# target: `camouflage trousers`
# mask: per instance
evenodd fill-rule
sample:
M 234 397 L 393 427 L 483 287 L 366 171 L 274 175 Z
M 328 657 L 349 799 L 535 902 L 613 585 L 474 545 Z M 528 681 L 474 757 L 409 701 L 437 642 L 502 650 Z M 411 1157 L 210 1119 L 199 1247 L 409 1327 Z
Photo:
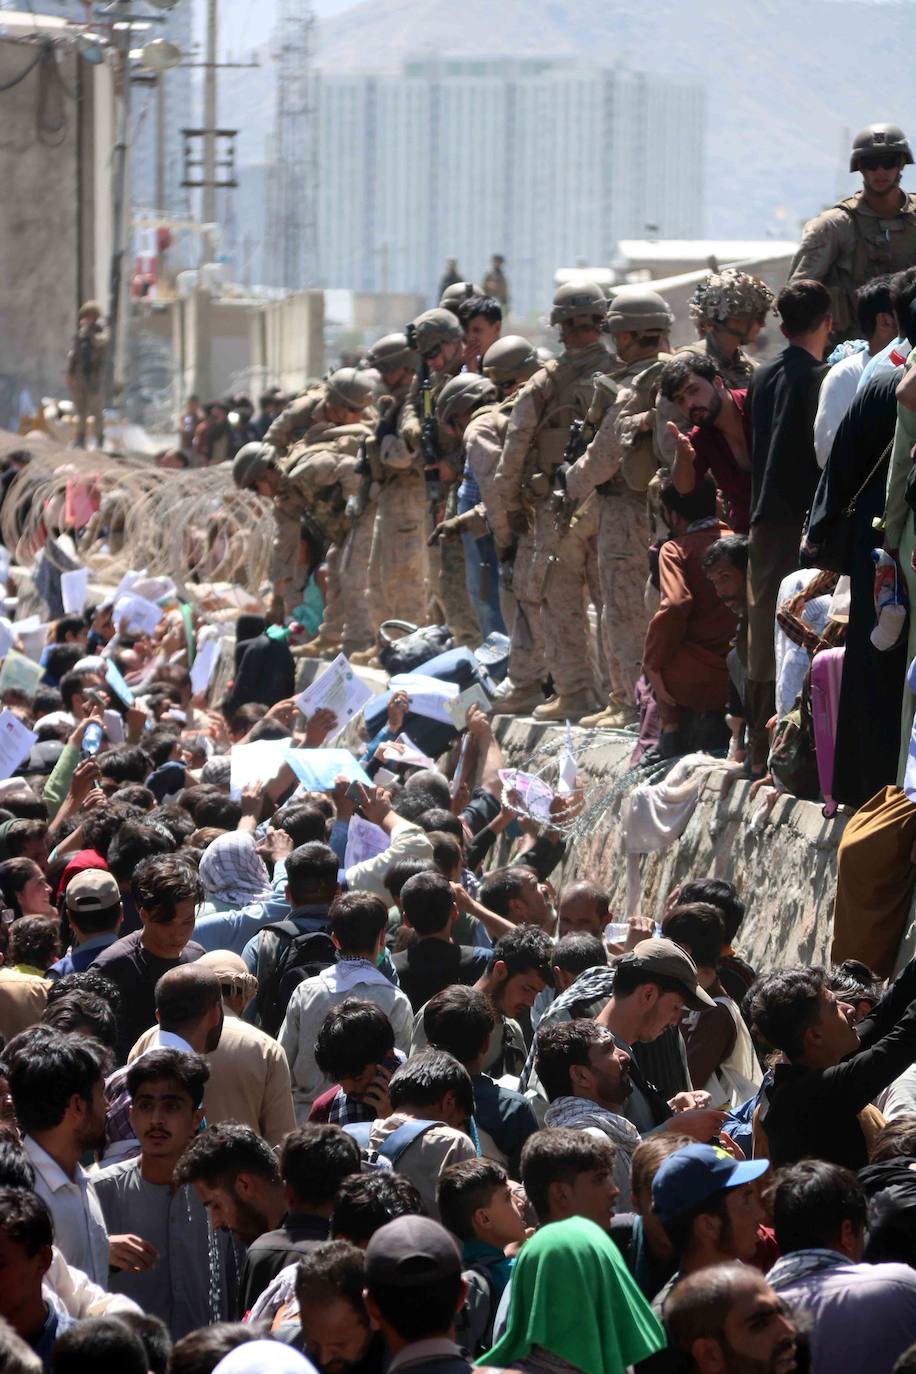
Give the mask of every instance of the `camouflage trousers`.
M 501 588 L 501 603 L 504 619 L 510 633 L 510 647 L 508 676 L 514 686 L 522 689 L 540 685 L 548 678 L 542 624 L 540 596 L 533 594 L 532 588 L 535 580 L 533 574 L 534 540 L 530 532 L 519 537 L 512 569 L 512 591 L 508 594 Z
M 634 707 L 636 683 L 641 673 L 645 636 L 649 618 L 645 602 L 647 555 L 650 539 L 645 499 L 636 493 L 617 493 L 607 496 L 599 496 L 597 538 L 598 569 L 602 607 L 601 628 L 610 679 L 610 701 L 615 705 Z
M 427 588 L 428 572 L 425 483 L 421 474 L 410 472 L 393 478 L 383 484 L 377 507 L 371 546 L 368 585 L 371 620 L 376 625 L 386 618 L 401 619 L 420 626 L 427 623 Z
M 325 560 L 327 583 L 327 591 L 323 619 L 317 636 L 324 644 L 336 646 L 341 644 L 344 633 L 346 617 L 346 600 L 343 585 L 344 580 L 341 572 L 342 546 L 333 543 L 328 549 Z
M 594 696 L 604 675 L 599 669 L 596 643 L 592 635 L 588 613 L 589 601 L 600 607 L 600 593 L 597 583 L 596 535 L 597 529 L 596 499 L 589 499 L 565 532 L 557 530 L 553 511 L 548 503 L 539 503 L 535 515 L 535 563 L 542 576 L 542 618 L 547 666 L 557 693 L 564 697 L 587 691 Z
M 78 446 L 84 446 L 87 434 L 87 421 L 92 420 L 97 446 L 101 447 L 104 440 L 104 392 L 102 387 L 86 380 L 82 377 L 75 377 L 71 385 L 71 392 L 78 419 L 77 437 L 76 442 Z
M 438 593 L 445 618 L 455 644 L 476 648 L 483 641 L 479 621 L 468 593 L 463 540 L 455 538 L 442 541 L 439 545 L 439 580 Z M 445 519 L 453 518 L 458 512 L 458 484 L 450 485 L 445 504 Z
M 375 633 L 379 622 L 374 620 L 372 601 L 367 593 L 370 583 L 370 564 L 378 503 L 370 501 L 351 527 L 342 551 L 341 561 L 342 595 L 345 621 L 342 642 L 345 654 L 375 645 Z
M 287 613 L 291 613 L 300 600 L 306 569 L 300 560 L 302 549 L 300 529 L 301 521 L 298 511 L 294 514 L 275 504 L 274 511 L 275 527 L 269 566 L 269 576 L 273 585 L 279 585 L 279 594 L 283 596 Z

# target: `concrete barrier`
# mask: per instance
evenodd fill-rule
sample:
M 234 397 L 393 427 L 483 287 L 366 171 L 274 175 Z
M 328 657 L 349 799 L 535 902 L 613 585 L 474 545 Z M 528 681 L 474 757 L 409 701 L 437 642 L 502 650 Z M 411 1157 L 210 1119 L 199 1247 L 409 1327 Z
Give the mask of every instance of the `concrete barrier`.
M 762 824 L 751 823 L 761 804 L 749 798 L 750 783 L 740 781 L 723 790 L 724 773 L 708 777 L 684 833 L 669 849 L 641 858 L 642 914 L 660 919 L 666 895 L 674 884 L 693 877 L 720 877 L 735 882 L 748 910 L 739 941 L 742 953 L 759 970 L 793 963 L 815 963 L 827 960 L 831 938 L 837 850 L 847 819 L 842 815 L 826 821 L 818 805 L 782 795 Z M 622 917 L 626 907 L 627 868 L 620 815 L 621 801 L 627 790 L 632 737 L 621 733 L 573 729 L 574 748 L 589 802 L 606 794 L 608 805 L 587 821 L 586 833 L 577 835 L 562 869 L 562 881 L 586 876 L 607 886 L 614 910 Z M 539 771 L 562 741 L 563 730 L 522 719 L 497 718 L 497 733 L 509 766 Z

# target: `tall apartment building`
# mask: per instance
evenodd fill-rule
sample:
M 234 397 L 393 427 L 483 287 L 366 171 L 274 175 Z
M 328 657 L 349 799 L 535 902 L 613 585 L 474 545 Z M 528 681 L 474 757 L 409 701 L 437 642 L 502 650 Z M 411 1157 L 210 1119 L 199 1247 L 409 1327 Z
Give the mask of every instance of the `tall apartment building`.
M 438 59 L 408 62 L 399 75 L 318 73 L 318 237 L 320 284 L 330 287 L 433 293 L 447 257 L 455 257 L 466 278 L 480 279 L 493 252 L 504 254 L 514 305 L 521 312 L 542 308 L 549 299 L 557 266 L 608 265 L 617 239 L 630 236 L 695 237 L 702 233 L 704 101 L 699 83 L 572 61 L 541 59 Z

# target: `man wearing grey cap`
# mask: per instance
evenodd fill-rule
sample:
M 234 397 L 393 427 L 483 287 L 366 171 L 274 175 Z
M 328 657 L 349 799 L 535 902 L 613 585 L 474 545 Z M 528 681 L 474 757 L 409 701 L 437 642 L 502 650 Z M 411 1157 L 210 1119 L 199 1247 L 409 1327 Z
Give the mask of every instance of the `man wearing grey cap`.
M 90 967 L 101 952 L 116 942 L 123 915 L 120 892 L 117 883 L 109 872 L 99 869 L 87 869 L 71 878 L 66 890 L 66 908 L 70 926 L 74 936 L 74 942 L 69 951 L 48 970 L 50 977 L 61 977 L 74 972 L 82 972 Z
M 467 1286 L 463 1278 L 461 1254 L 455 1241 L 442 1225 L 425 1217 L 410 1215 L 397 1218 L 376 1230 L 366 1249 L 364 1301 L 371 1320 L 381 1332 L 392 1357 L 386 1374 L 465 1374 L 473 1368 L 453 1339 L 455 1316 L 465 1301 Z

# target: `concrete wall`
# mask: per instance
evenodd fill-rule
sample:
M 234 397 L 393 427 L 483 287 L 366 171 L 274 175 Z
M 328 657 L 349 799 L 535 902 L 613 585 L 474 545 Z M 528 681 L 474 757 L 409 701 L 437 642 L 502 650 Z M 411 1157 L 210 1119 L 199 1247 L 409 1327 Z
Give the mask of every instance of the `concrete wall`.
M 710 776 L 683 834 L 668 850 L 641 859 L 642 913 L 660 919 L 665 897 L 673 885 L 690 877 L 722 877 L 736 883 L 749 911 L 740 936 L 741 950 L 758 970 L 786 964 L 823 962 L 829 956 L 836 877 L 836 851 L 847 820 L 841 815 L 825 821 L 820 806 L 785 796 L 778 799 L 764 824 L 753 822 L 760 802 L 748 800 L 749 784 L 741 781 L 723 794 L 722 773 Z M 609 888 L 615 913 L 622 920 L 626 910 L 627 868 L 620 818 L 620 802 L 633 781 L 625 781 L 633 739 L 620 733 L 573 730 L 575 750 L 592 817 L 585 816 L 562 872 L 564 882 L 576 876 L 593 878 Z M 562 740 L 563 731 L 503 717 L 496 728 L 509 766 L 531 769 L 550 782 L 549 759 Z
M 81 298 L 98 294 L 107 311 L 106 239 L 96 209 L 105 217 L 110 200 L 109 172 L 96 143 L 110 113 L 110 80 L 106 66 L 91 66 L 71 52 L 56 48 L 57 69 L 39 64 L 19 83 L 0 93 L 0 118 L 4 132 L 0 144 L 0 239 L 4 254 L 4 288 L 0 301 L 0 426 L 17 427 L 20 393 L 28 390 L 33 407 L 43 394 L 64 395 L 66 358 Z M 37 53 L 34 44 L 0 39 L 0 84 L 13 81 Z

